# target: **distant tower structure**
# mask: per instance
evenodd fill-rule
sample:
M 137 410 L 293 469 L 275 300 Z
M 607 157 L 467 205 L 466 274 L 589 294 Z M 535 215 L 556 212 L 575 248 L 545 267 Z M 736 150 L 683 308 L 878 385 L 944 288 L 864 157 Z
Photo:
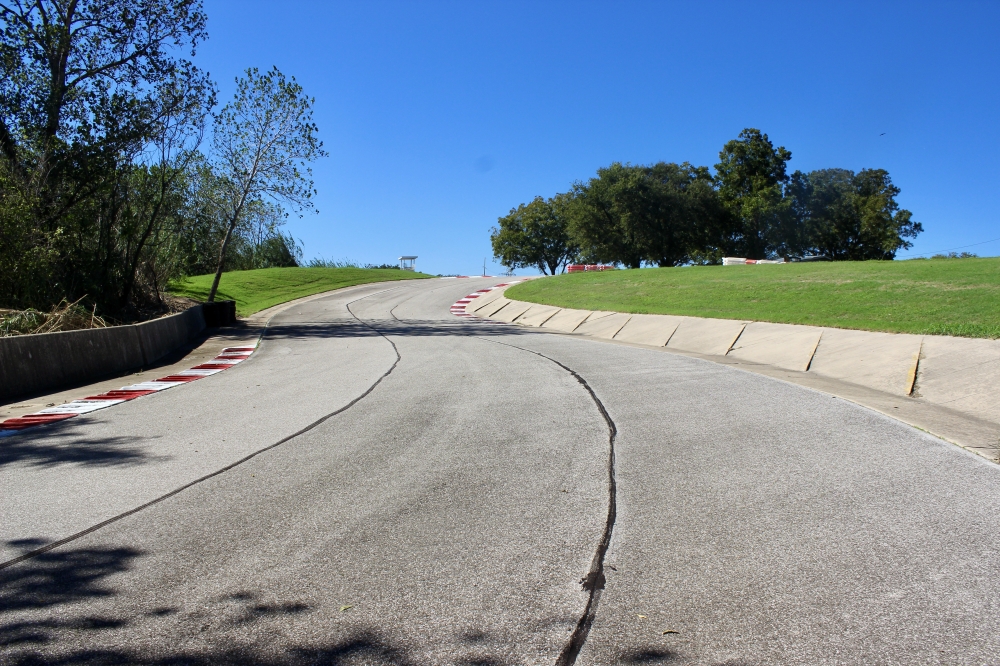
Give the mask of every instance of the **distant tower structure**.
M 417 256 L 400 256 L 399 259 L 400 265 L 400 269 L 404 270 L 415 271 L 415 261 L 417 258 Z

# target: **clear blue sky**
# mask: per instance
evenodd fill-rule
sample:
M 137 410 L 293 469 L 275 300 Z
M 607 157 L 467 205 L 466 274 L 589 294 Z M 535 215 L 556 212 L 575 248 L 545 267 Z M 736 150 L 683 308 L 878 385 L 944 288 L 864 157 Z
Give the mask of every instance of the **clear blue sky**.
M 480 273 L 484 256 L 493 275 L 501 268 L 492 262 L 488 231 L 509 209 L 538 195 L 551 196 L 613 161 L 648 163 L 664 160 L 714 166 L 721 146 L 745 127 L 758 127 L 792 152 L 791 169 L 885 167 L 902 191 L 898 199 L 926 229 L 906 256 L 951 249 L 1000 238 L 1000 43 L 1000 2 L 877 3 L 543 2 L 364 2 L 206 0 L 210 37 L 194 58 L 220 85 L 220 103 L 232 97 L 234 78 L 247 67 L 278 68 L 295 77 L 316 100 L 315 116 L 329 156 L 314 166 L 319 214 L 289 221 L 289 230 L 304 243 L 305 257 L 348 258 L 364 263 L 393 263 L 400 254 L 418 254 L 418 269 L 433 273 Z M 983 256 L 1000 254 L 1000 241 L 966 248 Z

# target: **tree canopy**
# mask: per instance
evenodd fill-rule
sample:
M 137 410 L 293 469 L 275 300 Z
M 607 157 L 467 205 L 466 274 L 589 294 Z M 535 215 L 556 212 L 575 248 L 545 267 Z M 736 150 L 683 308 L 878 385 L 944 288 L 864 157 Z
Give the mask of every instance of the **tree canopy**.
M 689 261 L 695 248 L 712 242 L 720 232 L 719 223 L 723 212 L 718 205 L 710 172 L 706 167 L 695 167 L 688 163 L 678 164 L 661 162 L 650 166 L 639 166 L 616 163 L 598 170 L 596 178 L 574 185 L 573 193 L 577 203 L 571 231 L 581 248 L 584 256 L 593 261 L 618 263 L 635 268 L 644 262 L 664 266 L 680 265 Z
M 577 249 L 569 234 L 569 218 L 572 213 L 572 195 L 562 194 L 548 200 L 537 197 L 527 204 L 521 204 L 506 216 L 499 218 L 497 227 L 492 228 L 491 239 L 494 254 L 507 268 L 536 267 L 543 274 L 554 274 L 577 256 Z
M 267 174 L 268 187 L 250 187 L 234 229 L 231 189 L 246 169 L 225 156 L 225 147 L 217 141 L 205 151 L 201 142 L 214 119 L 217 140 L 253 126 L 253 108 L 290 109 L 287 93 L 294 89 L 297 102 L 305 99 L 301 89 L 274 72 L 260 76 L 272 84 L 243 90 L 243 118 L 232 104 L 213 119 L 216 85 L 188 59 L 207 36 L 202 0 L 0 0 L 0 307 L 46 309 L 64 299 L 84 301 L 112 319 L 130 320 L 164 308 L 162 293 L 170 281 L 181 276 L 225 269 L 295 264 L 301 253 L 291 236 L 282 232 L 286 209 L 297 210 L 313 189 L 296 150 L 275 137 L 291 135 L 286 130 L 270 133 L 269 150 L 250 171 Z M 219 255 L 228 236 L 230 250 Z M 295 113 L 278 122 L 294 122 Z
M 907 239 L 916 237 L 922 230 L 922 225 L 912 220 L 912 212 L 901 210 L 895 200 L 900 191 L 891 181 L 887 171 L 880 169 L 865 169 L 858 173 L 844 169 L 827 169 L 804 173 L 797 171 L 791 177 L 787 194 L 806 249 L 810 252 L 835 260 L 893 259 L 898 250 L 910 248 L 912 244 Z
M 634 269 L 643 265 L 676 266 L 692 263 L 719 263 L 724 255 L 760 259 L 817 255 L 833 260 L 893 259 L 897 251 L 912 246 L 909 240 L 922 232 L 922 225 L 912 219 L 912 212 L 900 208 L 895 198 L 900 192 L 884 169 L 865 169 L 857 173 L 840 168 L 787 175 L 791 151 L 776 145 L 759 129 L 748 128 L 723 146 L 714 175 L 707 166 L 660 162 L 646 166 L 616 162 L 598 169 L 595 177 L 574 183 L 569 192 L 519 206 L 501 220 L 492 237 L 495 256 L 508 268 L 539 265 L 523 229 L 523 221 L 548 209 L 552 202 L 561 202 L 565 234 L 549 234 L 550 254 L 578 255 L 583 261 L 619 264 Z
M 733 225 L 728 245 L 735 254 L 749 258 L 763 259 L 773 254 L 790 251 L 788 234 L 789 206 L 783 195 L 783 186 L 787 181 L 786 164 L 791 158 L 791 152 L 782 147 L 775 148 L 766 134 L 757 129 L 749 128 L 742 131 L 738 138 L 726 143 L 719 155 L 720 161 L 715 166 L 719 200 L 732 216 Z

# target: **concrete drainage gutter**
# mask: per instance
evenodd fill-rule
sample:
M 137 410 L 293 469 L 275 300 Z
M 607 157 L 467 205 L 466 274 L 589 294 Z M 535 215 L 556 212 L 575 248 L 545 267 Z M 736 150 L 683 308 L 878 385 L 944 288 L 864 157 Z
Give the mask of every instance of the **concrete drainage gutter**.
M 650 347 L 701 358 L 804 385 L 865 405 L 928 431 L 992 459 L 1000 458 L 1000 340 L 958 338 L 946 336 L 897 334 L 751 321 L 577 310 L 506 299 L 503 287 L 486 293 L 464 305 L 466 314 L 557 333 L 579 335 L 613 342 Z
M 224 325 L 235 321 L 235 302 L 219 302 L 213 304 L 197 305 L 181 313 L 134 325 L 0 338 L 0 400 L 15 400 L 23 396 L 47 391 L 75 384 L 85 383 L 148 366 L 200 335 L 208 325 Z

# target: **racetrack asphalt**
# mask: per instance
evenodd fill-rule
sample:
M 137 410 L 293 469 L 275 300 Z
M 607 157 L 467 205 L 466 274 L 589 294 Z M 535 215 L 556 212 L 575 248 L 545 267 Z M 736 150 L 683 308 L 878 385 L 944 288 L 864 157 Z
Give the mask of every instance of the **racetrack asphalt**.
M 269 664 L 981 664 L 999 662 L 1000 470 L 993 464 L 880 414 L 816 391 L 671 353 L 456 318 L 447 311 L 456 298 L 500 280 L 469 279 L 366 285 L 300 304 L 275 316 L 251 360 L 199 382 L 0 440 L 3 562 L 78 533 L 77 539 L 0 569 L 0 663 Z

